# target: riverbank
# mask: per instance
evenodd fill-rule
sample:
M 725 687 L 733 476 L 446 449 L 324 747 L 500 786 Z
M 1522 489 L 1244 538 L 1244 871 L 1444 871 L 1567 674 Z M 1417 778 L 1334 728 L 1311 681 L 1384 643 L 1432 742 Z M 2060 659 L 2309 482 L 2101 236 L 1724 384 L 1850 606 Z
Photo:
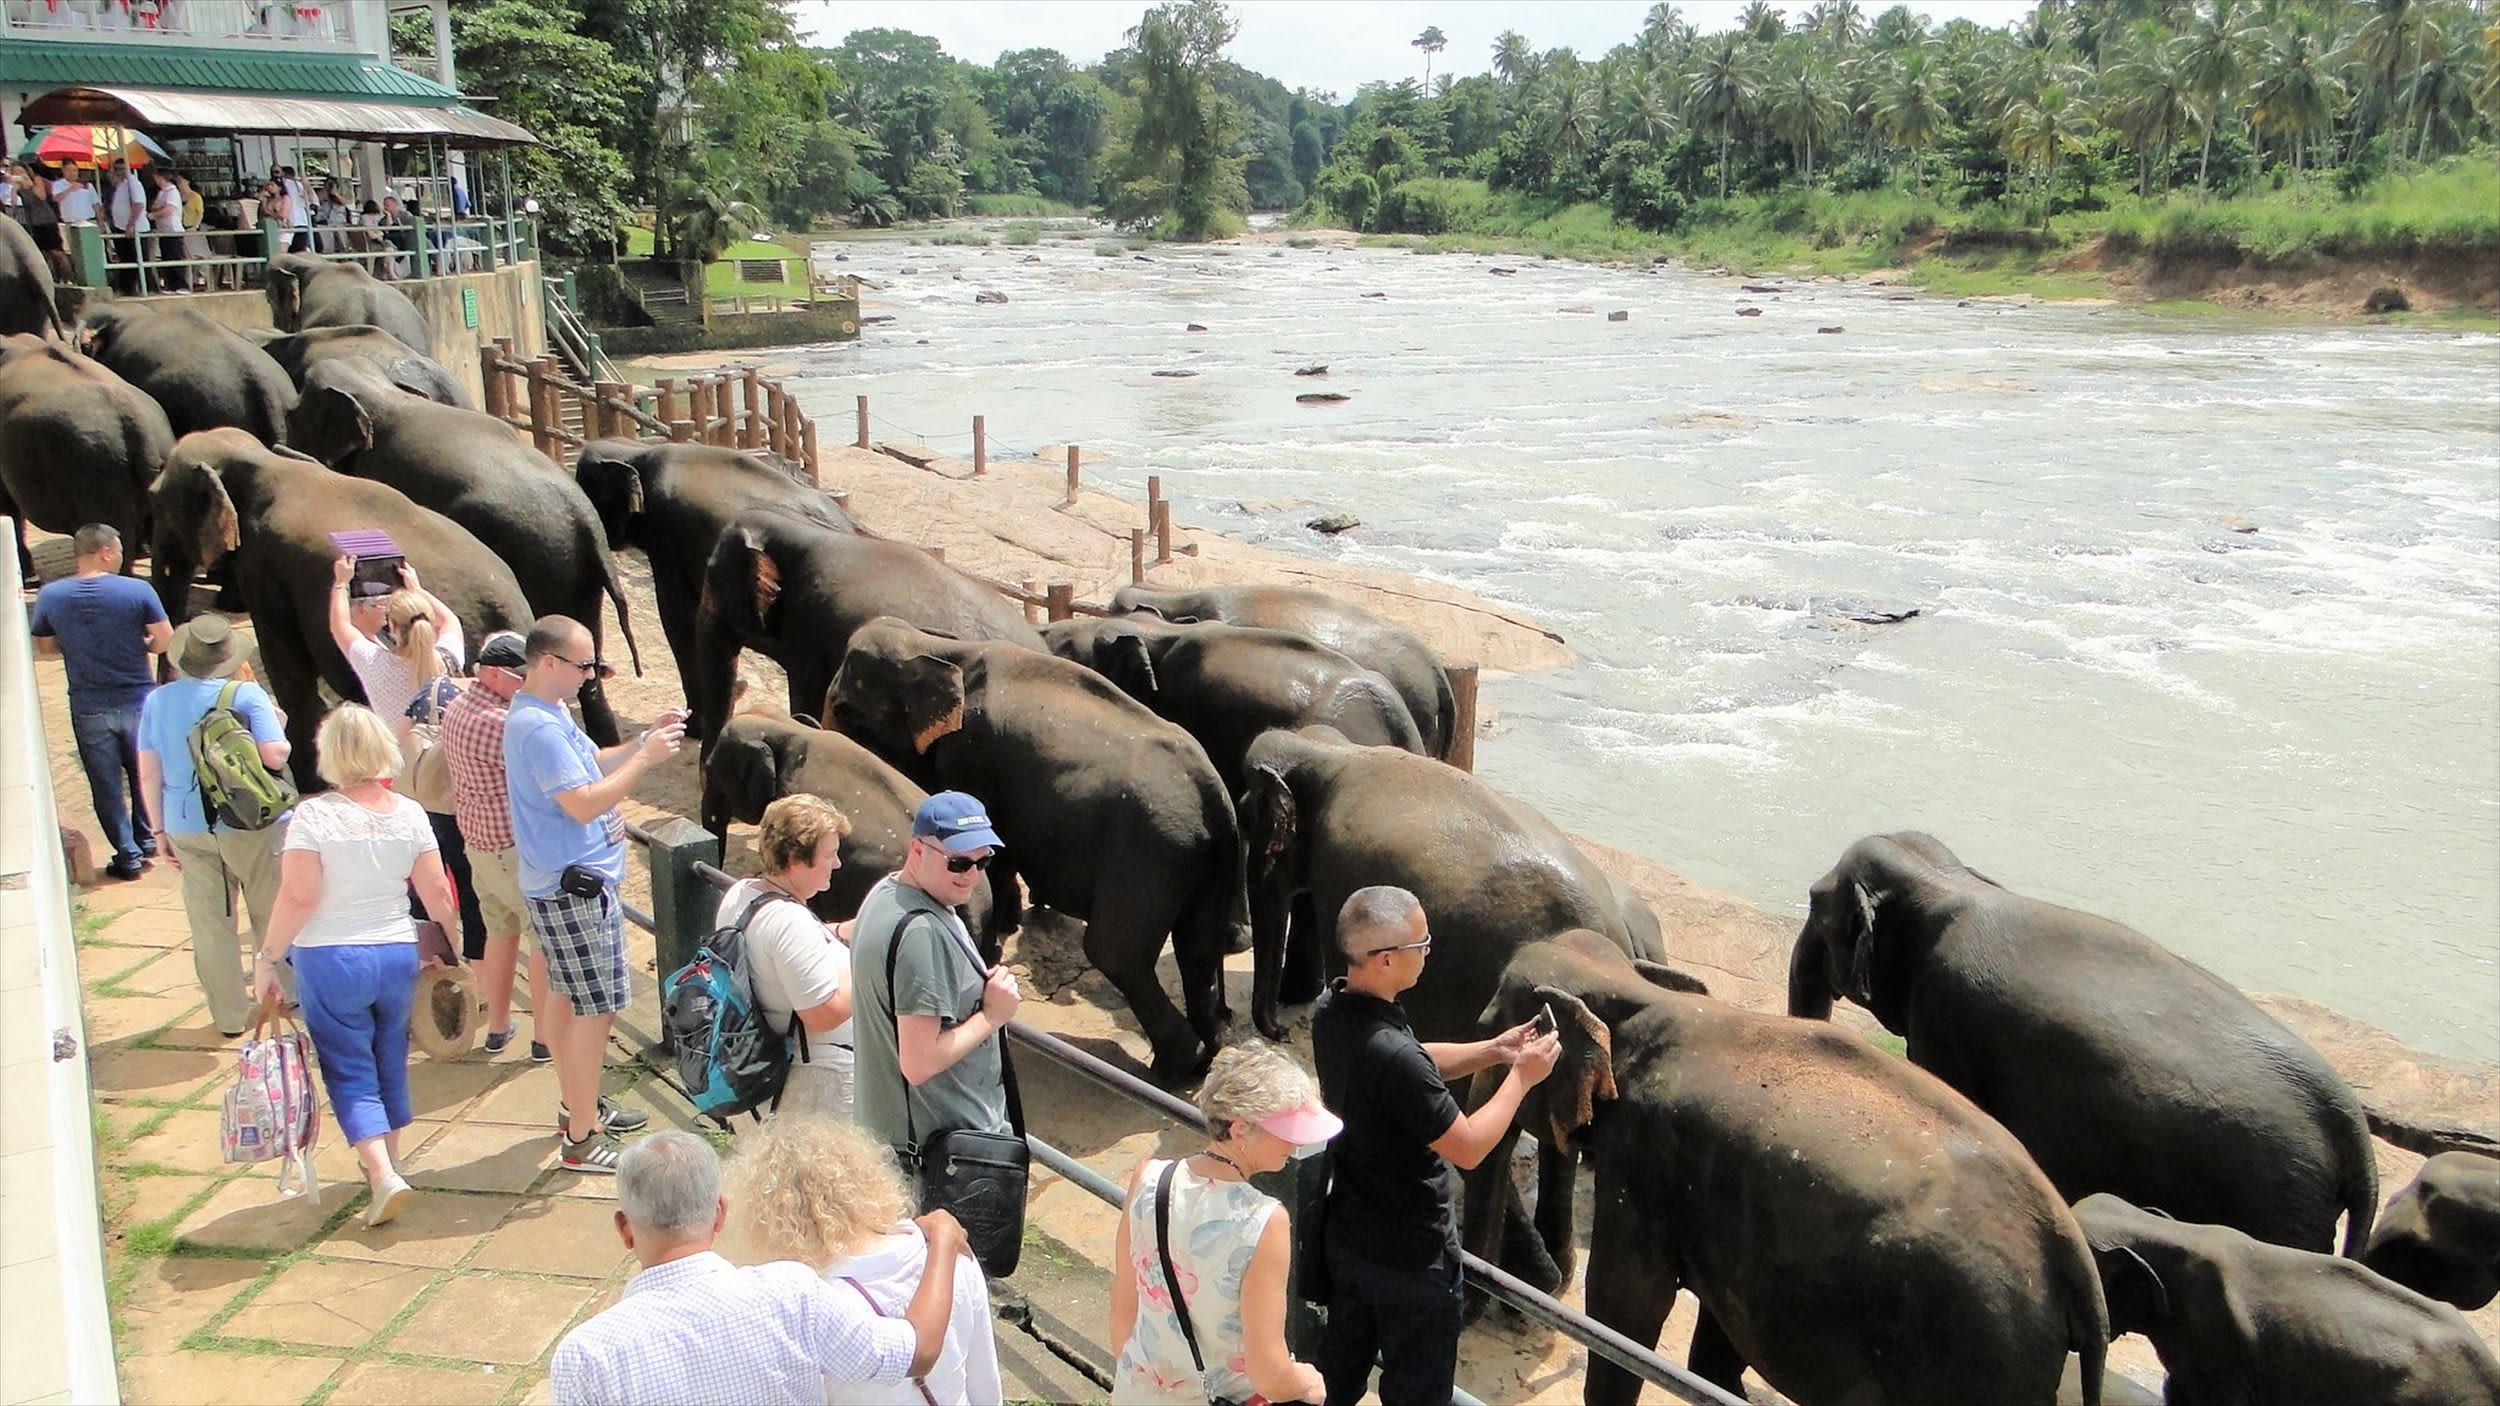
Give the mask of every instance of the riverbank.
M 1753 276 L 1883 276 L 1949 297 L 2026 295 L 2048 300 L 2108 299 L 2190 312 L 2219 308 L 2312 320 L 2358 320 L 2481 328 L 2500 325 L 2500 163 L 2459 158 L 2420 174 L 2385 177 L 2349 198 L 2323 183 L 2229 199 L 2173 196 L 2145 203 L 2121 192 L 2102 210 L 2065 212 L 2036 227 L 2005 206 L 1965 210 L 1932 194 L 1901 190 L 1844 193 L 1787 191 L 1696 202 L 1671 231 L 1649 231 L 1617 220 L 1601 204 L 1542 201 L 1455 178 L 1402 184 L 1394 227 L 1361 236 L 1362 243 L 1427 250 L 1525 254 L 1622 266 L 1669 260 Z M 2383 313 L 2384 289 L 2401 294 L 2401 306 Z

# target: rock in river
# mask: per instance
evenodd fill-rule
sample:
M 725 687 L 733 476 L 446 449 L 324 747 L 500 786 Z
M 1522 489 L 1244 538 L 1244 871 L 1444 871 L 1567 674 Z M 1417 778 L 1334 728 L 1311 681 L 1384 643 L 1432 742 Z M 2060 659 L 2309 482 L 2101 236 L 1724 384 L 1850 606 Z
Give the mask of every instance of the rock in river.
M 1338 512 L 1313 519 L 1304 524 L 1308 529 L 1321 534 L 1334 536 L 1361 525 L 1359 518 L 1350 513 Z
M 1165 370 L 1156 370 L 1150 373 L 1153 377 L 1166 378 L 1189 378 L 1198 375 L 1197 371 L 1182 369 L 1167 369 Z
M 1617 310 L 1607 313 L 1607 321 L 1619 323 L 1628 321 L 1628 310 Z
M 1736 309 L 1735 315 L 1742 317 L 1758 317 L 1763 315 L 1763 309 L 1749 306 Z
M 1185 331 L 1194 333 L 1199 332 L 1204 332 L 1208 330 L 1207 325 L 1192 322 L 1185 325 Z
M 1329 364 L 1321 363 L 1302 367 L 1293 373 L 1299 377 L 1325 377 L 1329 370 Z
M 1331 404 L 1345 402 L 1351 398 L 1349 394 L 1330 391 L 1297 394 L 1296 401 L 1302 404 Z
M 1004 304 L 1009 301 L 1008 296 L 1002 292 L 991 290 L 984 290 L 976 293 L 974 301 L 978 304 Z
M 1825 335 L 1839 334 L 1845 331 L 1844 326 L 1836 325 L 1828 325 L 1817 328 L 1817 333 Z

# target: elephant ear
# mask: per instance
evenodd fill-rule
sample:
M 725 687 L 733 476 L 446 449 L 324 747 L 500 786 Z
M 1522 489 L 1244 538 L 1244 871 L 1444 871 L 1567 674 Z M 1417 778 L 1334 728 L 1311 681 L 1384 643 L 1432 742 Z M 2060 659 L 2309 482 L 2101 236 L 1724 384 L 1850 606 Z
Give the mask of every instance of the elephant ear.
M 1873 1008 L 1872 984 L 1877 955 L 1880 909 L 1886 896 L 1869 889 L 1864 883 L 1854 881 L 1851 885 L 1853 936 L 1845 994 L 1861 1006 Z
M 1701 979 L 1661 963 L 1634 957 L 1631 965 L 1649 983 L 1669 991 L 1702 996 L 1710 995 L 1708 987 Z
M 747 557 L 746 577 L 755 619 L 760 627 L 765 626 L 782 593 L 782 578 L 780 568 L 768 548 L 763 534 L 753 527 L 742 527 L 738 529 L 740 545 Z
M 156 488 L 157 531 L 179 533 L 183 529 L 172 524 L 188 523 L 195 569 L 209 569 L 239 547 L 239 521 L 233 501 L 216 469 L 178 453 L 159 476 Z
M 1611 1030 L 1580 998 L 1556 986 L 1541 984 L 1534 988 L 1533 999 L 1552 1008 L 1562 1041 L 1563 1055 L 1546 1082 L 1551 1090 L 1544 1102 L 1548 1126 L 1537 1131 L 1540 1138 L 1568 1157 L 1574 1150 L 1575 1141 L 1594 1119 L 1598 1103 L 1615 1099 L 1618 1092 L 1611 1063 Z
M 1249 877 L 1255 882 L 1265 877 L 1294 843 L 1298 826 L 1298 805 L 1293 789 L 1280 768 L 1260 765 L 1248 776 L 1239 809 L 1241 826 L 1249 854 Z
M 2167 1321 L 2171 1312 L 2167 1286 L 2148 1260 L 2133 1247 L 2122 1244 L 2096 1244 L 2091 1247 L 2103 1289 L 2112 1333 L 2147 1332 Z
M 289 440 L 321 461 L 333 467 L 375 445 L 372 419 L 357 395 L 343 386 L 322 384 L 312 386 L 303 393 L 290 426 Z
M 1123 631 L 1108 635 L 1101 644 L 1099 654 L 1105 666 L 1103 671 L 1122 691 L 1142 700 L 1152 697 L 1159 689 L 1148 640 L 1141 634 Z
M 916 752 L 925 754 L 935 742 L 961 728 L 966 701 L 961 669 L 951 661 L 938 656 L 924 654 L 907 661 L 902 671 L 903 710 Z

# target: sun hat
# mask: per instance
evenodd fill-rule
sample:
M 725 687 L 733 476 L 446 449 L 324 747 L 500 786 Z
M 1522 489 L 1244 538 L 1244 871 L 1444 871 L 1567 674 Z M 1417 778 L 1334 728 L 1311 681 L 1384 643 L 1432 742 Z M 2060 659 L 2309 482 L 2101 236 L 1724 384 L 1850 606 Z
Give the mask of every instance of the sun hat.
M 197 617 L 176 631 L 170 652 L 175 666 L 185 676 L 202 679 L 220 679 L 230 676 L 242 664 L 244 656 L 240 642 L 234 636 L 231 624 L 223 615 L 209 614 Z
M 484 1023 L 484 1009 L 474 968 L 465 963 L 454 966 L 434 966 L 420 971 L 410 1014 L 412 1044 L 436 1060 L 457 1060 L 470 1052 Z
M 946 791 L 931 796 L 915 810 L 912 833 L 915 838 L 932 839 L 948 853 L 964 853 L 983 848 L 1003 848 L 1003 842 L 996 833 L 982 803 L 968 794 L 958 791 Z
M 1256 1121 L 1256 1126 L 1285 1141 L 1300 1146 L 1310 1146 L 1328 1142 L 1343 1130 L 1343 1121 L 1325 1108 L 1316 1104 L 1306 1104 L 1276 1112 Z

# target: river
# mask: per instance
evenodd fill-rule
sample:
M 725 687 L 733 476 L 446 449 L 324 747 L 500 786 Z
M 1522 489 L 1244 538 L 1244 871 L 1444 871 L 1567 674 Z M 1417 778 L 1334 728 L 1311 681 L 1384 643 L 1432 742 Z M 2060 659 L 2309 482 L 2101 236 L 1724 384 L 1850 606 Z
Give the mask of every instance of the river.
M 796 352 L 797 385 L 822 423 L 847 427 L 851 393 L 871 390 L 876 433 L 967 453 L 969 416 L 985 414 L 995 453 L 1075 440 L 1109 457 L 1088 479 L 1136 496 L 1160 472 L 1183 521 L 1305 552 L 1437 577 L 1534 612 L 1564 634 L 1583 661 L 1566 671 L 1486 681 L 1481 775 L 1578 829 L 1785 912 L 1859 835 L 1921 828 L 2012 888 L 2123 920 L 2244 986 L 2312 997 L 2432 1050 L 2500 1059 L 2500 336 L 2266 324 L 2104 307 L 1969 305 L 1832 282 L 1748 295 L 1732 280 L 1501 257 L 1322 248 L 1149 249 L 1146 260 L 1055 235 L 1027 248 L 846 241 L 837 270 L 870 278 L 872 325 L 859 345 Z M 1363 526 L 1331 540 L 1301 526 L 1322 511 L 1354 513 Z M 1914 609 L 1917 618 L 1871 626 L 1850 615 Z M 1326 388 L 1349 402 L 1305 407 L 1295 394 Z

